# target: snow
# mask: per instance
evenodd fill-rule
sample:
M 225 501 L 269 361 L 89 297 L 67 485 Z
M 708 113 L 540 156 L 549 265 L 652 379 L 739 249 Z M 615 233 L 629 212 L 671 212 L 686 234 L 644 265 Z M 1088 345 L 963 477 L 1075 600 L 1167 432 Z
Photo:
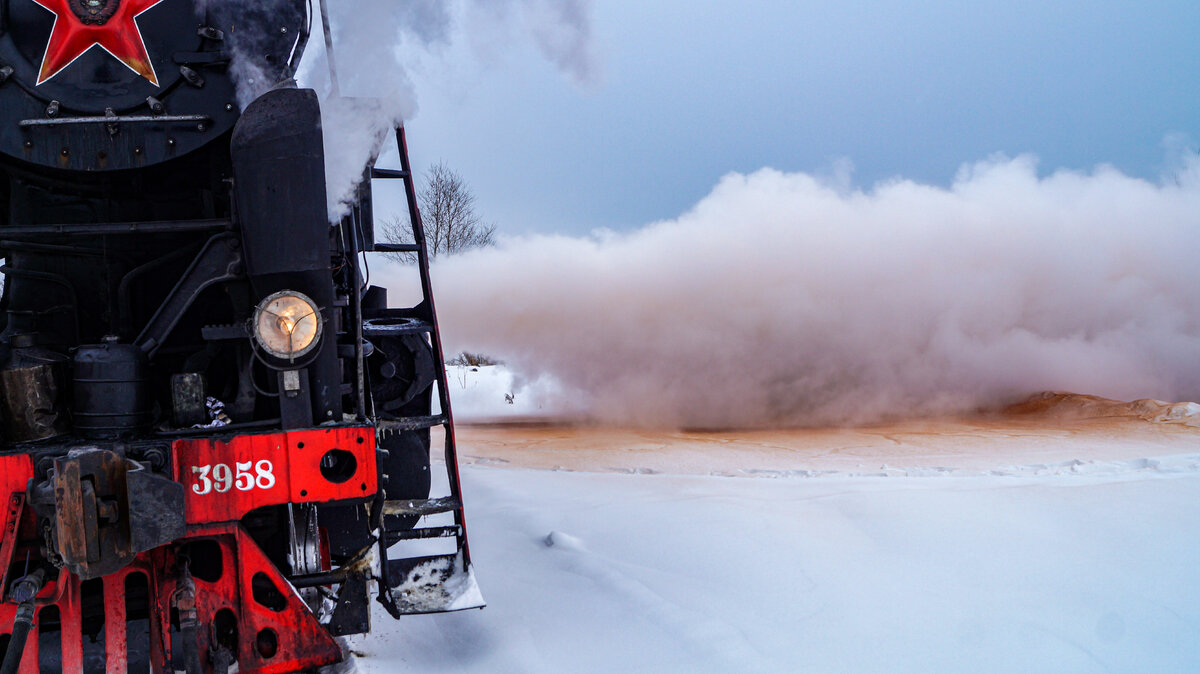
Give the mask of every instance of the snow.
M 359 672 L 1195 672 L 1200 664 L 1200 429 L 1105 408 L 1104 416 L 908 422 L 893 427 L 719 434 L 528 425 L 460 427 L 462 473 L 473 562 L 487 609 L 393 621 L 377 609 L 372 635 L 351 640 Z M 462 416 L 472 416 L 463 396 L 454 397 Z
M 557 383 L 547 378 L 530 381 L 522 380 L 505 366 L 479 366 L 453 365 L 447 367 L 447 382 L 456 419 L 470 421 L 543 417 L 552 413 L 562 414 L 562 405 L 555 405 L 552 411 L 544 402 L 560 398 L 560 388 Z
M 412 568 L 407 575 L 393 591 L 401 610 L 407 613 L 426 613 L 481 608 L 486 604 L 473 573 L 463 571 L 463 553 L 432 557 Z
M 1195 457 L 1178 473 L 1133 466 L 1089 474 L 947 477 L 829 477 L 775 480 L 686 476 L 602 474 L 469 467 L 463 472 L 475 569 L 490 606 L 481 612 L 407 618 L 395 625 L 376 615 L 375 634 L 356 646 L 360 672 L 789 671 L 1179 672 L 1200 670 L 1200 583 L 1195 566 L 1200 557 L 1200 478 Z

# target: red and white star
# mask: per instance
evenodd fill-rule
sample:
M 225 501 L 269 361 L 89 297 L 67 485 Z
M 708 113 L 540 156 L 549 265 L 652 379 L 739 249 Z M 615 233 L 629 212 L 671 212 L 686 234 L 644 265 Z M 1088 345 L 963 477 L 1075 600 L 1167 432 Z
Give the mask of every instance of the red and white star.
M 163 0 L 121 0 L 113 15 L 101 25 L 84 24 L 69 6 L 70 0 L 32 0 L 37 4 L 56 15 L 56 19 L 44 55 L 37 83 L 42 84 L 54 77 L 90 49 L 98 46 L 136 73 L 158 87 L 158 80 L 136 20 L 140 14 L 159 4 Z

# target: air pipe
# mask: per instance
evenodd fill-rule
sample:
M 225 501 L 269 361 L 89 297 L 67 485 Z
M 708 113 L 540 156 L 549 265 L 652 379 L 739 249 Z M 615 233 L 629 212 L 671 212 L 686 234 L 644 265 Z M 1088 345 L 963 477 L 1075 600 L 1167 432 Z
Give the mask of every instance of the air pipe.
M 18 607 L 12 628 L 11 637 L 3 662 L 0 666 L 0 674 L 16 674 L 19 669 L 27 638 L 33 623 L 36 596 L 41 590 L 45 581 L 45 573 L 43 569 L 38 569 L 13 583 L 10 592 L 9 599 L 17 603 Z

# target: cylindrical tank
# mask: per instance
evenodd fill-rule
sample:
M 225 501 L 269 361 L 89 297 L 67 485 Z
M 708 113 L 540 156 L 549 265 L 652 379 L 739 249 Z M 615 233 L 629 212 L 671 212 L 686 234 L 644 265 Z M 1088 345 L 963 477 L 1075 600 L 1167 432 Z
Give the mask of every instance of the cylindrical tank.
M 148 361 L 145 353 L 137 345 L 122 344 L 106 340 L 104 344 L 79 346 L 74 354 L 74 408 L 75 430 L 85 437 L 97 439 L 118 439 L 130 436 L 150 424 L 152 408 L 148 379 Z

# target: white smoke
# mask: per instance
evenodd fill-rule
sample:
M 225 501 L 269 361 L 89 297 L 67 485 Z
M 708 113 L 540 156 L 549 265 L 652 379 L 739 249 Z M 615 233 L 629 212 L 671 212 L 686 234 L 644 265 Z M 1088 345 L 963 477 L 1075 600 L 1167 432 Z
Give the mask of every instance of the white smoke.
M 1066 390 L 1115 398 L 1200 398 L 1200 165 L 1193 156 L 1172 178 L 1156 185 L 1102 166 L 1089 173 L 1061 171 L 1039 179 L 1033 158 L 997 158 L 964 167 L 948 189 L 897 179 L 862 191 L 803 174 L 769 170 L 725 176 L 709 195 L 683 216 L 626 234 L 602 233 L 586 238 L 543 236 L 507 240 L 501 246 L 446 259 L 435 268 L 440 317 L 450 353 L 466 348 L 501 358 L 529 380 L 548 375 L 564 387 L 563 407 L 583 407 L 597 420 L 627 424 L 716 427 L 868 422 L 899 415 L 959 412 L 1001 404 L 1040 390 Z
M 507 48 L 519 41 L 531 41 L 544 56 L 580 85 L 598 80 L 591 39 L 591 0 L 327 0 L 335 77 L 331 76 L 319 4 L 313 1 L 311 35 L 296 78 L 302 86 L 315 88 L 321 96 L 329 218 L 336 222 L 347 212 L 368 161 L 373 158 L 392 129 L 417 114 L 417 97 L 410 74 L 411 61 L 449 51 L 456 42 L 465 41 L 492 49 Z M 266 9 L 252 0 L 202 0 L 197 9 L 200 16 L 211 6 L 240 19 L 234 23 L 256 28 L 231 34 L 232 71 L 240 107 L 244 110 L 255 98 L 278 84 L 269 74 L 277 71 L 262 61 L 268 50 L 259 29 L 272 24 Z M 488 49 L 477 49 L 477 59 L 490 60 Z
M 377 152 L 385 134 L 397 125 L 417 115 L 417 97 L 410 74 L 410 61 L 447 51 L 458 41 L 511 43 L 531 39 L 543 55 L 580 84 L 595 81 L 597 70 L 592 55 L 589 0 L 404 0 L 328 0 L 337 80 L 336 92 L 330 80 L 319 15 L 315 17 L 309 57 L 305 59 L 299 80 L 321 92 L 327 168 L 327 186 L 331 221 L 343 216 L 367 161 Z
M 516 42 L 531 38 L 541 55 L 556 66 L 578 84 L 586 86 L 596 83 L 600 77 L 591 30 L 591 0 L 470 0 L 462 9 L 462 25 L 479 59 L 496 60 Z

